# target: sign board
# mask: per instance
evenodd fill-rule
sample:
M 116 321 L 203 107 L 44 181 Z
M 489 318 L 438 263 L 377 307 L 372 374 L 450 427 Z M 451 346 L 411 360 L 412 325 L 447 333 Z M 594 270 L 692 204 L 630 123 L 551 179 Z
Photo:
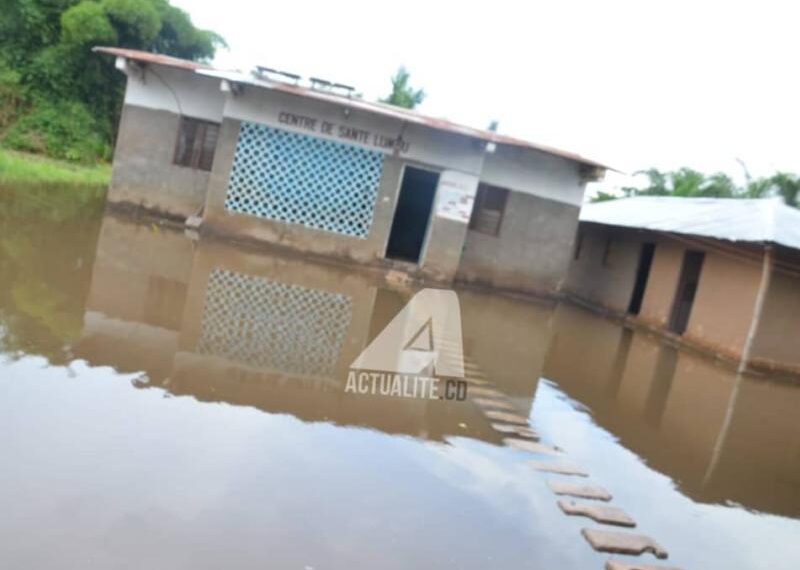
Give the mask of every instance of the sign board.
M 469 222 L 472 212 L 476 192 L 479 180 L 476 176 L 452 170 L 446 170 L 441 173 L 437 190 L 436 215 L 437 217 L 465 223 Z
M 333 122 L 316 117 L 299 114 L 283 110 L 278 113 L 278 123 L 283 127 L 290 127 L 293 131 L 306 132 L 329 138 L 337 139 L 343 142 L 358 144 L 387 152 L 397 151 L 402 154 L 409 152 L 410 143 L 399 136 L 392 136 L 355 127 L 350 125 Z

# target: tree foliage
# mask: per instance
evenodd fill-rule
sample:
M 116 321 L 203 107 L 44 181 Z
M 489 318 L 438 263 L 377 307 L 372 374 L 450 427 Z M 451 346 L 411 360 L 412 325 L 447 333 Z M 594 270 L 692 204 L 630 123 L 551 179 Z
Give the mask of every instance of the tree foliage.
M 760 198 L 781 196 L 789 206 L 800 207 L 800 176 L 784 172 L 779 172 L 769 177 L 753 179 L 745 168 L 745 184 L 739 187 L 730 176 L 721 172 L 708 175 L 693 169 L 685 167 L 674 171 L 662 171 L 652 168 L 634 173 L 647 179 L 643 187 L 622 187 L 623 196 L 668 196 L 691 197 L 736 198 Z M 599 192 L 592 200 L 596 202 L 611 200 L 621 196 L 606 192 Z
M 389 96 L 380 101 L 403 108 L 413 109 L 424 100 L 426 95 L 423 89 L 414 89 L 409 85 L 410 73 L 402 65 L 391 79 L 392 86 L 392 90 Z
M 162 53 L 193 60 L 206 60 L 213 57 L 216 48 L 224 44 L 222 38 L 213 32 L 196 28 L 186 12 L 169 4 L 169 0 L 0 0 L 0 134 L 5 144 L 15 148 L 44 152 L 52 156 L 84 161 L 109 155 L 124 92 L 124 76 L 114 69 L 113 58 L 90 51 L 94 45 L 109 45 Z

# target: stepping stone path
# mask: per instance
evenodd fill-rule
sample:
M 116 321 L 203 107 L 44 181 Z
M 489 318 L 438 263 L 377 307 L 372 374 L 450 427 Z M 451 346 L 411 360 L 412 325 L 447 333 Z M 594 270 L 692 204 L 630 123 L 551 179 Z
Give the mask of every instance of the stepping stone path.
M 535 453 L 560 454 L 561 450 L 557 447 L 539 443 L 539 436 L 529 425 L 528 418 L 516 413 L 517 409 L 505 394 L 491 387 L 487 377 L 476 363 L 464 358 L 466 380 L 470 383 L 468 390 L 471 400 L 489 420 L 492 428 L 498 433 L 515 437 L 503 437 L 503 443 L 507 446 L 520 451 Z M 580 532 L 596 551 L 638 555 L 649 551 L 659 558 L 667 558 L 668 553 L 654 540 L 646 535 L 585 528 Z M 610 505 L 570 500 L 560 500 L 556 503 L 564 513 L 573 516 L 585 516 L 603 524 L 632 527 L 637 523 L 622 509 Z M 547 484 L 555 494 L 609 502 L 613 496 L 603 487 L 569 481 L 548 479 Z M 588 477 L 588 473 L 578 466 L 564 461 L 542 461 L 532 460 L 528 463 L 538 471 L 569 476 Z M 678 568 L 609 559 L 605 562 L 605 570 L 682 570 Z
M 602 487 L 565 481 L 555 480 L 547 480 L 548 485 L 553 492 L 558 495 L 567 495 L 581 498 L 594 499 L 604 501 L 611 501 L 612 496 L 607 490 Z
M 513 424 L 495 423 L 491 423 L 491 426 L 494 430 L 504 434 L 514 434 L 522 437 L 526 437 L 531 439 L 538 440 L 538 435 L 535 431 L 528 427 Z
M 610 559 L 605 563 L 605 570 L 682 570 L 675 567 L 669 567 L 657 565 L 646 564 Z
M 514 413 L 494 410 L 485 410 L 484 415 L 490 419 L 510 423 L 515 423 L 527 426 L 528 422 L 528 419 L 520 415 Z
M 572 501 L 573 500 L 559 500 L 558 505 L 562 511 L 568 515 L 585 516 L 602 523 L 628 527 L 635 527 L 636 523 L 630 516 L 621 509 L 611 506 Z
M 496 390 L 491 388 L 481 387 L 474 387 L 470 386 L 468 391 L 470 395 L 482 396 L 494 398 L 504 398 L 505 396 L 500 392 Z
M 594 549 L 599 551 L 626 554 L 641 554 L 645 552 L 652 552 L 658 559 L 664 559 L 668 557 L 668 553 L 654 540 L 648 536 L 644 535 L 596 529 L 590 529 L 584 528 L 581 532 Z
M 584 477 L 588 477 L 588 473 L 579 467 L 575 465 L 565 462 L 552 462 L 534 461 L 536 460 L 528 462 L 532 467 L 539 471 Z
M 473 400 L 474 403 L 483 408 L 495 408 L 502 409 L 513 412 L 517 412 L 517 408 L 511 403 L 507 401 L 492 399 L 478 397 Z
M 527 440 L 512 438 L 504 438 L 503 443 L 518 450 L 536 453 L 556 454 L 560 451 L 558 448 L 543 444 Z

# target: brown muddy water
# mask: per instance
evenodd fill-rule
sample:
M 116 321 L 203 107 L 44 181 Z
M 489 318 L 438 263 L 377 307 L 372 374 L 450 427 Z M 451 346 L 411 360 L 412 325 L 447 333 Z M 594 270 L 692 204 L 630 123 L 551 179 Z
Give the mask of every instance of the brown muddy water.
M 51 569 L 377 569 L 504 568 L 601 569 L 609 556 L 591 550 L 579 530 L 603 527 L 586 518 L 564 516 L 546 481 L 570 479 L 534 470 L 527 461 L 548 458 L 508 447 L 487 414 L 486 399 L 495 399 L 525 418 L 546 444 L 562 447 L 564 458 L 589 472 L 587 483 L 602 485 L 638 524 L 636 531 L 650 535 L 670 552 L 669 560 L 658 563 L 651 554 L 617 558 L 696 569 L 796 569 L 800 558 L 800 385 L 763 377 L 738 376 L 729 366 L 568 305 L 540 303 L 458 289 L 469 383 L 466 400 L 431 400 L 346 392 L 348 365 L 403 306 L 414 291 L 390 286 L 377 275 L 188 237 L 154 223 L 136 223 L 102 215 L 102 196 L 83 200 L 61 192 L 0 189 L 0 555 L 0 568 Z

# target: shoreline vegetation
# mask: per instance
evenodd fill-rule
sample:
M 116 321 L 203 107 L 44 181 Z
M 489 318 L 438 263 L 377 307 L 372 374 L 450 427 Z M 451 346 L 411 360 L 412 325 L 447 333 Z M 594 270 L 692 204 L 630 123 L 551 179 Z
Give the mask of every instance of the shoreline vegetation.
M 0 185 L 22 184 L 29 185 L 56 185 L 105 187 L 109 184 L 111 177 L 111 165 L 107 163 L 97 163 L 89 165 L 77 164 L 73 162 L 48 158 L 43 156 L 0 148 Z

